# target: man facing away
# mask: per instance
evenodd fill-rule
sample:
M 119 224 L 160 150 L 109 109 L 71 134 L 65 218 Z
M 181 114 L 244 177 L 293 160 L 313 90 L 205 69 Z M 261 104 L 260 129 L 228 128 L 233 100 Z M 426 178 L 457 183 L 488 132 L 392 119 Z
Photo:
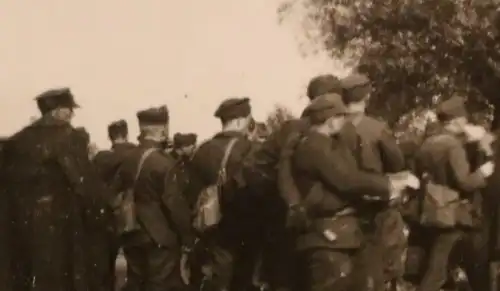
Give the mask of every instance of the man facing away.
M 309 127 L 308 119 L 305 115 L 300 118 L 287 121 L 276 131 L 272 133 L 262 142 L 258 148 L 245 163 L 243 170 L 244 181 L 261 192 L 267 192 L 267 208 L 270 215 L 265 227 L 268 229 L 269 236 L 264 250 L 262 268 L 264 280 L 269 283 L 272 289 L 283 290 L 291 290 L 296 286 L 294 272 L 293 242 L 289 232 L 285 227 L 285 221 L 287 214 L 292 217 L 298 212 L 293 207 L 300 198 L 295 189 L 281 189 L 278 185 L 278 173 L 277 169 L 282 151 L 290 140 L 300 137 L 301 133 Z M 313 77 L 308 84 L 306 92 L 307 98 L 311 101 L 324 94 L 333 93 L 341 93 L 341 84 L 338 78 L 330 74 L 324 74 Z M 285 177 L 283 184 L 288 186 L 293 184 L 290 177 Z
M 136 149 L 136 145 L 128 141 L 128 125 L 126 121 L 122 119 L 113 122 L 108 125 L 108 137 L 111 142 L 111 149 L 98 152 L 93 161 L 102 179 L 107 185 L 111 186 L 114 178 L 126 157 Z M 115 229 L 114 224 L 109 229 L 108 233 L 104 242 L 108 247 L 108 252 L 104 256 L 106 272 L 106 276 L 104 284 L 108 290 L 115 290 L 116 280 L 115 276 L 116 274 L 115 266 L 120 246 L 120 238 Z M 109 193 L 111 197 L 118 195 L 118 193 Z
M 405 187 L 407 182 L 405 176 L 400 180 L 376 173 L 370 173 L 359 168 L 350 150 L 337 136 L 346 123 L 347 110 L 339 94 L 325 94 L 314 99 L 304 112 L 312 125 L 305 133 L 291 155 L 292 167 L 292 174 L 301 195 L 301 207 L 305 208 L 310 221 L 299 233 L 296 242 L 296 249 L 299 255 L 299 268 L 303 277 L 302 290 L 318 291 L 323 290 L 353 290 L 360 283 L 352 281 L 354 269 L 353 258 L 363 243 L 363 234 L 360 216 L 360 206 L 365 198 L 363 195 L 369 195 L 371 199 L 387 201 L 398 198 L 401 190 Z
M 405 170 L 405 159 L 392 133 L 386 124 L 366 114 L 366 110 L 372 91 L 371 82 L 367 76 L 354 73 L 341 80 L 343 91 L 343 99 L 347 107 L 349 123 L 345 126 L 341 133 L 342 139 L 353 152 L 361 169 L 369 172 L 382 174 L 395 173 Z M 389 206 L 386 201 L 370 204 L 366 210 L 368 219 L 374 221 L 374 230 L 365 249 L 367 266 L 374 284 L 375 290 L 380 291 L 385 290 L 386 284 L 395 285 L 402 280 L 404 272 L 403 252 L 407 244 L 405 233 L 406 228 L 401 215 L 397 206 Z
M 247 137 L 248 127 L 252 119 L 250 102 L 249 98 L 228 98 L 221 103 L 214 114 L 221 122 L 222 130 L 209 140 L 204 143 L 197 149 L 191 162 L 192 169 L 191 173 L 192 184 L 197 189 L 192 189 L 193 193 L 199 193 L 208 186 L 216 184 L 222 165 L 223 158 L 227 152 L 227 163 L 225 167 L 228 178 L 235 174 L 239 169 L 245 156 L 250 152 L 252 144 Z M 207 246 L 203 264 L 212 269 L 209 282 L 213 289 L 218 291 L 229 290 L 233 275 L 236 249 L 240 242 L 239 232 L 242 228 L 238 219 L 234 219 L 239 215 L 234 206 L 238 201 L 239 193 L 223 189 L 221 193 L 220 202 L 222 210 L 222 219 L 215 228 L 207 233 L 202 234 L 202 244 Z M 231 148 L 227 147 L 231 144 L 235 145 Z
M 494 165 L 491 161 L 487 162 L 480 166 L 476 170 L 472 170 L 465 147 L 467 141 L 464 139 L 465 131 L 468 125 L 467 112 L 464 99 L 459 96 L 454 96 L 438 104 L 437 111 L 439 127 L 430 135 L 423 142 L 416 155 L 416 169 L 418 173 L 434 184 L 439 185 L 451 192 L 457 193 L 465 210 L 457 213 L 458 224 L 448 228 L 439 228 L 432 225 L 423 225 L 422 230 L 425 236 L 425 242 L 428 246 L 428 263 L 423 277 L 417 290 L 422 291 L 439 291 L 448 279 L 450 267 L 450 256 L 454 248 L 464 236 L 482 224 L 481 194 L 478 190 L 484 188 L 488 177 L 493 173 Z M 476 268 L 481 267 L 473 264 L 476 260 L 465 257 L 464 261 L 467 272 L 471 279 L 476 279 Z M 485 283 L 471 281 L 474 291 L 478 287 L 477 283 Z M 427 210 L 423 208 L 422 215 L 428 215 Z M 488 271 L 482 268 L 483 273 Z
M 190 178 L 189 176 L 191 160 L 196 149 L 197 135 L 193 133 L 176 133 L 173 138 L 173 144 L 172 149 L 169 154 L 176 160 L 176 166 L 177 178 L 182 192 L 188 201 L 191 207 L 195 204 L 196 200 L 196 196 L 189 192 L 189 188 Z
M 86 170 L 81 167 L 88 158 L 87 154 L 75 148 L 74 143 L 79 141 L 74 138 L 78 135 L 70 123 L 74 115 L 74 109 L 78 107 L 69 88 L 47 90 L 36 98 L 42 117 L 15 134 L 5 145 L 4 166 L 1 177 L 5 180 L 3 185 L 11 213 L 13 239 L 12 243 L 13 267 L 12 274 L 14 280 L 12 290 L 64 291 L 87 290 L 86 267 L 81 203 L 86 195 L 83 184 L 87 182 Z M 3 286 L 4 290 L 9 290 L 9 286 Z
M 190 212 L 187 203 L 178 190 L 173 171 L 175 161 L 162 150 L 168 135 L 169 114 L 166 106 L 162 106 L 139 111 L 137 116 L 141 133 L 140 145 L 133 152 L 126 156 L 119 170 L 113 188 L 120 192 L 129 189 L 133 194 L 133 206 L 135 217 L 134 227 L 128 229 L 123 235 L 122 240 L 125 257 L 127 261 L 127 281 L 125 290 L 130 291 L 183 290 L 185 286 L 182 280 L 180 270 L 180 264 L 184 246 L 190 248 L 194 240 L 191 233 Z

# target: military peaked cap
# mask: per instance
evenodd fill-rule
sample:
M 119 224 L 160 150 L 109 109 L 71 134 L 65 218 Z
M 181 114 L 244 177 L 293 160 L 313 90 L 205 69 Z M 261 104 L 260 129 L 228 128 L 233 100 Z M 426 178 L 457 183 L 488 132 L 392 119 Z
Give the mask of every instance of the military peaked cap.
M 466 111 L 465 101 L 466 101 L 464 97 L 457 95 L 455 95 L 450 98 L 444 101 L 437 105 L 436 112 L 437 115 L 440 120 L 449 120 L 460 117 L 463 117 L 467 115 L 467 109 Z
M 126 121 L 122 119 L 121 120 L 115 121 L 109 124 L 108 127 L 108 136 L 111 138 L 121 137 L 129 135 L 128 134 L 128 125 Z
M 74 97 L 71 91 L 68 87 L 62 87 L 64 88 L 51 89 L 44 92 L 39 95 L 35 98 L 38 107 L 41 113 L 44 114 L 49 112 L 57 108 L 71 108 L 71 109 L 80 107 L 75 101 Z
M 349 90 L 358 87 L 369 85 L 371 82 L 368 76 L 367 76 L 363 74 L 353 73 L 344 78 L 340 81 L 343 89 L 345 89 Z
M 367 97 L 371 91 L 371 82 L 367 75 L 360 74 L 354 73 L 341 80 L 342 85 L 344 102 L 347 104 L 361 101 Z
M 168 109 L 166 105 L 165 105 L 158 107 L 154 107 L 139 111 L 136 114 L 140 125 L 165 125 L 169 120 L 169 113 Z
M 219 106 L 215 112 L 214 116 L 224 121 L 228 121 L 234 119 L 250 116 L 251 112 L 250 99 L 245 97 L 246 98 L 230 98 L 223 101 Z
M 303 116 L 310 119 L 311 123 L 316 124 L 321 123 L 327 120 L 327 119 L 336 115 L 342 115 L 347 113 L 347 109 L 340 95 L 335 93 L 331 93 L 323 95 L 316 98 L 308 105 L 304 111 Z
M 321 75 L 317 76 L 310 80 L 307 89 L 307 95 L 309 99 L 313 99 L 319 96 L 329 93 L 341 93 L 342 86 L 340 80 L 336 77 L 330 74 Z
M 188 146 L 195 145 L 197 140 L 197 135 L 193 133 L 188 133 L 184 134 L 180 133 L 176 133 L 173 138 L 173 145 L 176 149 L 177 148 Z

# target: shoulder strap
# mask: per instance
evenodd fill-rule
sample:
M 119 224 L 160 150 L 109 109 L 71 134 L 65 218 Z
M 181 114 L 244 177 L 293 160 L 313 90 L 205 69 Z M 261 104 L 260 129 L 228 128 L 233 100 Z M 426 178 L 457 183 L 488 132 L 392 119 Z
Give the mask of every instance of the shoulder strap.
M 228 160 L 233 148 L 237 141 L 237 138 L 232 138 L 229 142 L 225 149 L 224 155 L 222 160 L 221 163 L 220 169 L 220 173 L 219 177 L 223 180 L 218 182 L 224 182 L 224 179 L 226 179 L 226 168 Z
M 148 156 L 150 156 L 155 150 L 156 152 L 156 148 L 149 148 L 143 153 L 139 162 L 138 168 L 134 179 L 134 187 L 136 183 L 142 170 L 144 163 Z

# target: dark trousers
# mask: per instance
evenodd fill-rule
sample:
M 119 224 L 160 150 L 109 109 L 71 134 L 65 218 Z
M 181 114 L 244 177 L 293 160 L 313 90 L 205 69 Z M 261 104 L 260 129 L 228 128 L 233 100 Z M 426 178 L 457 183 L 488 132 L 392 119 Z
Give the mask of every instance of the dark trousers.
M 357 284 L 364 280 L 365 288 L 376 291 L 382 291 L 386 290 L 387 283 L 402 280 L 404 273 L 404 262 L 403 258 L 407 245 L 407 236 L 405 233 L 406 227 L 402 217 L 398 209 L 394 208 L 386 208 L 376 213 L 374 217 L 374 223 L 366 233 L 366 239 L 365 244 L 356 257 L 356 267 L 358 274 Z M 363 287 L 360 284 L 359 288 Z
M 428 239 L 432 241 L 428 254 L 428 260 L 427 267 L 421 282 L 417 290 L 420 291 L 439 291 L 447 281 L 450 268 L 449 261 L 453 249 L 462 237 L 462 232 L 458 230 L 437 230 L 429 235 Z
M 463 256 L 462 262 L 465 268 L 470 286 L 475 291 L 490 290 L 490 273 L 489 269 L 490 259 L 490 242 L 487 227 L 479 230 L 467 233 L 464 238 L 461 248 Z
M 109 235 L 109 241 L 108 239 L 109 249 L 107 265 L 109 277 L 107 280 L 106 285 L 111 287 L 113 288 L 109 290 L 115 290 L 117 284 L 116 271 L 116 260 L 117 260 L 120 248 L 121 247 L 119 238 L 118 239 L 114 233 Z
M 152 242 L 128 246 L 124 246 L 124 252 L 127 263 L 127 282 L 124 290 L 129 291 L 154 291 L 177 290 L 185 290 L 180 275 L 180 248 L 170 248 L 162 247 Z
M 236 250 L 235 246 L 236 242 L 229 239 L 220 233 L 215 231 L 204 234 L 196 245 L 190 261 L 193 269 L 193 277 L 192 284 L 197 290 L 210 291 L 215 291 L 230 290 L 231 285 L 235 271 L 235 257 Z
M 233 276 L 231 286 L 231 290 L 252 290 L 256 273 L 257 266 L 261 257 L 261 244 L 254 242 L 250 241 L 246 241 L 241 244 L 235 251 Z
M 353 290 L 351 284 L 351 275 L 354 270 L 352 259 L 352 252 L 329 249 L 312 249 L 301 254 L 299 264 L 303 278 L 300 289 L 306 291 L 349 291 Z
M 87 255 L 88 265 L 88 279 L 91 290 L 100 291 L 115 291 L 115 265 L 118 249 L 118 241 L 115 234 L 112 238 L 109 232 L 98 231 L 88 233 L 87 238 L 88 250 Z
M 299 283 L 299 279 L 297 275 L 297 255 L 295 249 L 295 237 L 290 234 L 286 235 L 284 234 L 271 241 L 269 241 L 265 244 L 263 252 L 262 269 L 262 274 L 264 281 L 268 282 L 272 290 L 288 291 L 291 290 L 301 290 L 295 288 Z

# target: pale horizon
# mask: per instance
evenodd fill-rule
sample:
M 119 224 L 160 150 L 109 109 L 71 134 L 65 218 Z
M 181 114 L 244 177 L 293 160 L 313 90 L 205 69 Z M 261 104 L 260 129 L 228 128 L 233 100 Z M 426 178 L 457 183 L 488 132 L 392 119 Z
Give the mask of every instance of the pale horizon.
M 276 104 L 282 104 L 298 115 L 306 102 L 304 95 L 305 87 L 310 78 L 317 74 L 342 70 L 340 64 L 321 55 L 305 58 L 301 56 L 297 37 L 300 33 L 297 23 L 278 24 L 276 12 L 279 2 L 274 0 L 218 0 L 210 1 L 192 0 L 176 1 L 162 0 L 134 1 L 130 0 L 80 1 L 47 0 L 30 2 L 29 7 L 25 1 L 3 0 L 0 4 L 0 35 L 4 44 L 0 51 L 0 91 L 3 96 L 0 100 L 1 116 L 0 135 L 10 135 L 29 123 L 31 117 L 38 115 L 34 97 L 47 88 L 69 86 L 82 108 L 77 111 L 74 126 L 83 126 L 89 131 L 92 140 L 102 149 L 108 146 L 106 129 L 109 122 L 123 118 L 129 122 L 131 140 L 137 135 L 136 111 L 149 107 L 165 104 L 169 107 L 171 119 L 171 132 L 196 132 L 200 139 L 208 138 L 219 129 L 219 122 L 213 116 L 214 110 L 223 99 L 233 96 L 251 97 L 254 117 L 262 122 Z

